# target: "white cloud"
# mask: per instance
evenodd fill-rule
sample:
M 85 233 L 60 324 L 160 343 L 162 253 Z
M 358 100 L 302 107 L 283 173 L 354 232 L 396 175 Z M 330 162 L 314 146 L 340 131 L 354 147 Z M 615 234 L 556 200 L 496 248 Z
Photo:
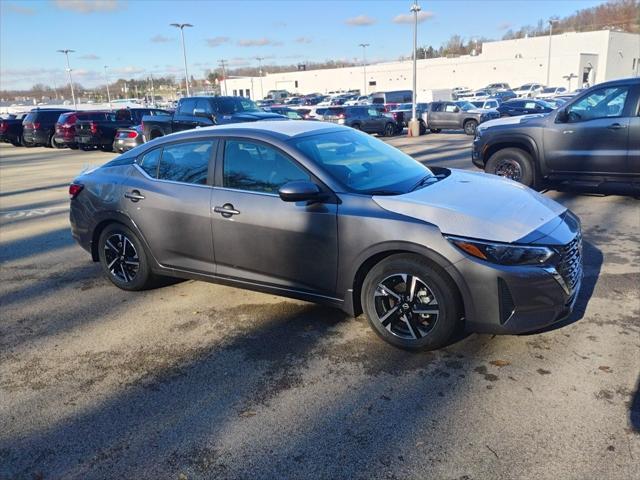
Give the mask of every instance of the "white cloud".
M 206 39 L 206 42 L 209 47 L 216 47 L 229 42 L 231 38 L 224 36 L 217 36 L 215 37 Z
M 375 19 L 366 15 L 358 15 L 358 16 L 347 19 L 345 23 L 352 26 L 368 26 L 372 25 L 377 22 Z
M 125 8 L 125 4 L 119 0 L 55 0 L 54 5 L 59 9 L 72 11 L 85 14 L 97 12 L 107 12 L 119 10 Z
M 91 54 L 86 54 L 78 57 L 79 59 L 86 60 L 99 60 L 100 58 L 100 57 L 94 54 L 90 53 Z
M 312 43 L 313 40 L 311 38 L 303 36 L 296 38 L 295 41 L 297 43 L 303 44 L 307 44 Z
M 282 42 L 273 40 L 265 37 L 258 39 L 241 39 L 237 41 L 238 46 L 245 47 L 268 46 L 278 46 L 282 45 Z
M 18 14 L 23 15 L 31 16 L 35 14 L 36 13 L 35 9 L 26 6 L 9 3 L 8 2 L 5 6 L 5 7 L 9 12 Z
M 398 24 L 410 24 L 414 22 L 414 13 L 408 13 L 406 14 L 400 14 L 394 17 L 392 21 Z M 436 15 L 430 11 L 419 11 L 417 15 L 418 23 L 431 19 Z
M 173 39 L 169 37 L 159 34 L 157 34 L 150 39 L 151 42 L 156 43 L 167 43 L 173 41 Z

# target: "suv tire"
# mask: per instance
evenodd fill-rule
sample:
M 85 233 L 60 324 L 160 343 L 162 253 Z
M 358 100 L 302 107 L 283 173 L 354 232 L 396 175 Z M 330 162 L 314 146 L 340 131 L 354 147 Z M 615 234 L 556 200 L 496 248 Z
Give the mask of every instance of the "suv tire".
M 390 122 L 385 125 L 384 132 L 384 136 L 389 137 L 394 136 L 396 133 L 397 128 L 396 127 L 393 123 Z
M 415 254 L 396 254 L 386 258 L 374 266 L 367 275 L 363 283 L 361 293 L 361 303 L 371 327 L 382 339 L 395 346 L 410 350 L 430 350 L 439 348 L 447 344 L 455 332 L 462 315 L 462 303 L 456 286 L 447 275 L 424 258 Z
M 502 176 L 521 183 L 530 187 L 535 188 L 535 172 L 533 162 L 531 156 L 524 150 L 517 148 L 506 148 L 497 151 L 490 157 L 485 166 L 485 172 L 496 175 Z
M 104 228 L 99 236 L 98 251 L 100 263 L 105 274 L 113 284 L 124 290 L 133 291 L 145 290 L 154 286 L 157 277 L 152 273 L 148 256 L 140 240 L 132 230 L 120 223 L 112 223 Z
M 356 130 L 361 130 L 361 127 L 359 123 L 355 123 L 351 125 L 352 128 Z
M 475 120 L 466 120 L 463 126 L 465 134 L 470 135 L 474 135 L 477 127 L 479 123 Z

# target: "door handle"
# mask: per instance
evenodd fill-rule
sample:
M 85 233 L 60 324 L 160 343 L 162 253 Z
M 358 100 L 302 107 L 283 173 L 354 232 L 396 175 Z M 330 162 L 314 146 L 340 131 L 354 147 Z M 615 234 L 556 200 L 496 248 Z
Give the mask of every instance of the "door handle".
M 133 202 L 136 202 L 145 198 L 145 196 L 141 194 L 138 190 L 134 190 L 130 192 L 125 192 L 124 197 L 129 199 Z
M 221 214 L 222 216 L 226 218 L 230 218 L 231 216 L 240 214 L 240 211 L 239 211 L 235 209 L 234 208 L 232 204 L 227 203 L 222 206 L 218 206 L 214 207 L 214 212 L 217 213 Z
M 619 123 L 614 123 L 606 127 L 612 130 L 618 130 L 627 128 L 627 126 Z

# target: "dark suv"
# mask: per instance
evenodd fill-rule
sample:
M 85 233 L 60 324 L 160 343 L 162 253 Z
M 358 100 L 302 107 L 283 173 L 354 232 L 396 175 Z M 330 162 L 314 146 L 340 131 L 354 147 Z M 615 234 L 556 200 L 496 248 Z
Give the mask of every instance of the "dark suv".
M 473 163 L 487 172 L 507 177 L 533 187 L 540 187 L 550 184 L 566 183 L 597 187 L 614 184 L 632 186 L 635 191 L 640 191 L 640 78 L 631 78 L 599 84 L 583 92 L 565 105 L 546 115 L 527 115 L 511 119 L 501 119 L 478 126 L 473 144 L 472 157 Z
M 55 131 L 55 126 L 60 115 L 72 111 L 68 109 L 34 109 L 25 118 L 23 122 L 23 141 L 25 146 L 40 146 L 57 147 L 54 137 Z
M 374 133 L 386 136 L 392 136 L 399 132 L 399 127 L 392 117 L 385 114 L 375 107 L 371 106 L 350 106 L 345 107 L 329 107 L 323 116 L 323 120 L 334 123 L 351 127 L 369 133 Z

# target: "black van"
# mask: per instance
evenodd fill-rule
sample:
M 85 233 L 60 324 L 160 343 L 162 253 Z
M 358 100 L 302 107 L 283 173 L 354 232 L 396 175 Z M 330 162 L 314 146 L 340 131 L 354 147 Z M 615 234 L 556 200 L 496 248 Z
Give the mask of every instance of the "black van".
M 53 108 L 47 109 L 43 108 L 30 111 L 23 121 L 23 139 L 25 146 L 38 146 L 57 147 L 53 138 L 55 133 L 55 125 L 60 115 L 66 113 L 73 111 L 69 109 L 57 109 Z

